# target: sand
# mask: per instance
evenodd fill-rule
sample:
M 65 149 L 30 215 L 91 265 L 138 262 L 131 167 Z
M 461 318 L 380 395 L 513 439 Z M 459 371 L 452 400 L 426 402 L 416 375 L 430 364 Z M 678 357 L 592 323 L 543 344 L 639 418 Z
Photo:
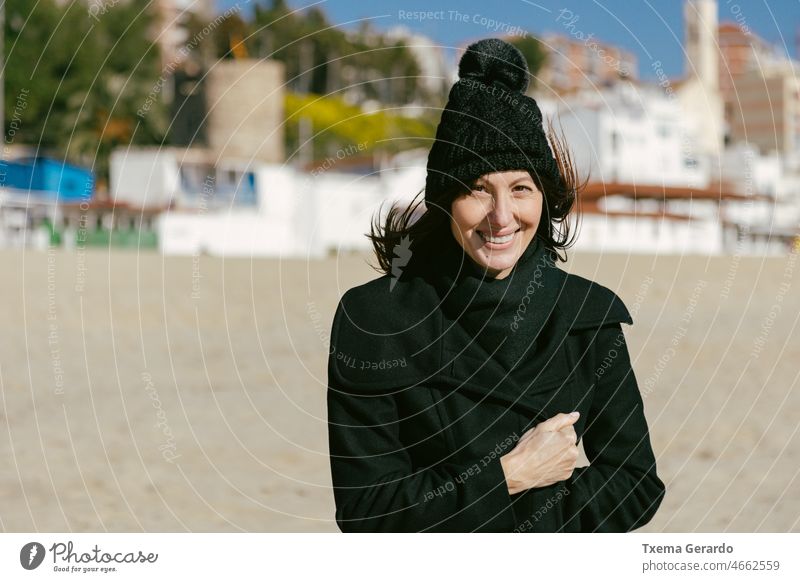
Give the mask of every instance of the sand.
M 225 259 L 205 257 L 162 257 L 154 252 L 106 251 L 0 251 L 4 277 L 0 315 L 0 423 L 0 528 L 4 531 L 336 531 L 328 465 L 325 408 L 327 336 L 338 297 L 346 289 L 378 275 L 366 265 L 367 255 L 350 255 L 318 260 Z M 581 254 L 565 267 L 617 290 L 633 313 L 634 325 L 625 329 L 667 495 L 657 517 L 641 531 L 800 531 L 800 456 L 797 323 L 800 312 L 800 262 L 793 258 L 593 255 Z

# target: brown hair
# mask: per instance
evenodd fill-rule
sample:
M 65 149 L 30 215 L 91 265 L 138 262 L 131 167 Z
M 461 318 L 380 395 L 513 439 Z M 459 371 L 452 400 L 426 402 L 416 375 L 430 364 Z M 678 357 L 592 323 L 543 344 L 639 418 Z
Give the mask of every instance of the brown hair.
M 418 193 L 406 208 L 393 204 L 384 220 L 380 221 L 380 211 L 374 216 L 367 236 L 371 241 L 379 265 L 372 267 L 385 274 L 391 273 L 397 245 L 408 245 L 406 252 L 417 261 L 423 261 L 438 249 L 443 236 L 455 240 L 449 228 L 451 203 L 467 190 L 463 186 L 434 197 L 440 203 L 424 208 L 424 189 Z M 558 182 L 531 171 L 531 178 L 544 196 L 543 213 L 537 232 L 543 240 L 545 245 L 558 260 L 566 261 L 566 251 L 563 258 L 558 254 L 558 250 L 565 250 L 574 244 L 574 234 L 570 237 L 571 228 L 569 217 L 578 196 L 588 181 L 588 177 L 581 182 L 562 131 L 556 132 L 551 120 L 547 120 L 547 135 L 559 172 Z

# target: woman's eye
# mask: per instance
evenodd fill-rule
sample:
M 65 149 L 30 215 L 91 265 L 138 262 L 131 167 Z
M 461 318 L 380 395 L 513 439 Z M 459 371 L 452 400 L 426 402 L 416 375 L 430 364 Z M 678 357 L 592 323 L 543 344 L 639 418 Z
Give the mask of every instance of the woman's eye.
M 523 185 L 519 185 L 515 187 L 515 191 L 529 192 L 533 192 L 533 190 L 531 187 Z

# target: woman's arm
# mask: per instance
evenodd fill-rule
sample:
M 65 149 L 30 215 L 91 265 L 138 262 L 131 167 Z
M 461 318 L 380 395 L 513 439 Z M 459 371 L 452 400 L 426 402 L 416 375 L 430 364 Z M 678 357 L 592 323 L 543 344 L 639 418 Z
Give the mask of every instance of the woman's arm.
M 566 483 L 570 494 L 564 498 L 564 530 L 574 529 L 577 521 L 581 531 L 626 532 L 641 527 L 651 520 L 663 499 L 665 487 L 656 472 L 656 462 L 651 445 L 641 397 L 632 367 L 624 335 L 619 322 L 598 329 L 596 354 L 598 363 L 606 357 L 611 365 L 595 373 L 596 380 L 595 393 L 583 437 L 584 449 L 591 466 L 577 468 Z
M 431 467 L 415 467 L 399 438 L 398 415 L 393 395 L 351 395 L 329 385 L 327 394 L 330 458 L 336 508 L 335 516 L 339 528 L 344 532 L 394 531 L 399 532 L 432 531 L 511 531 L 515 526 L 515 516 L 499 456 L 485 464 L 479 459 L 470 464 L 441 463 Z

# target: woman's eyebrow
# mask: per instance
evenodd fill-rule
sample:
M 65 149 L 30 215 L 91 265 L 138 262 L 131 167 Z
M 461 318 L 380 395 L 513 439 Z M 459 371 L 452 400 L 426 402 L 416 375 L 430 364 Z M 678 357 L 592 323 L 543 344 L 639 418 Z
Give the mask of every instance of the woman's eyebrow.
M 515 185 L 520 182 L 526 182 L 533 183 L 533 179 L 528 176 L 522 176 L 512 180 L 510 184 L 511 186 Z
M 533 184 L 534 182 L 530 176 L 522 176 L 512 179 L 509 183 L 508 181 L 509 186 L 513 186 L 521 182 L 527 182 Z M 494 186 L 494 184 L 481 178 L 474 181 L 470 183 L 470 186 Z

